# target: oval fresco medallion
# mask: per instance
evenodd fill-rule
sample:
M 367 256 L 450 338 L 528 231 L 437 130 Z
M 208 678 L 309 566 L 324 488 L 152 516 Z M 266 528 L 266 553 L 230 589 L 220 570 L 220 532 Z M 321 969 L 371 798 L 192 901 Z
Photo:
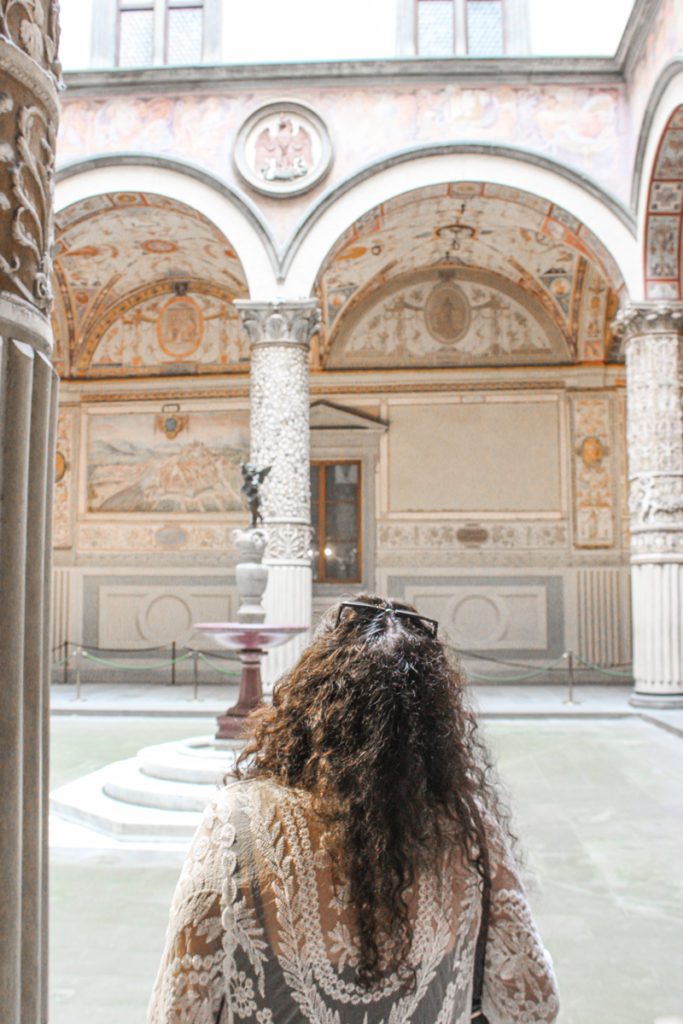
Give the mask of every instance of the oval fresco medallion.
M 185 359 L 192 355 L 200 345 L 204 331 L 204 321 L 201 309 L 196 301 L 188 295 L 172 297 L 160 310 L 157 322 L 157 339 L 162 350 L 173 359 Z
M 58 483 L 64 478 L 68 467 L 64 454 L 58 449 L 55 454 L 55 482 Z
M 440 343 L 444 345 L 454 344 L 464 336 L 469 328 L 471 316 L 469 302 L 464 292 L 458 285 L 448 282 L 436 284 L 426 299 L 424 310 L 425 323 L 431 335 Z

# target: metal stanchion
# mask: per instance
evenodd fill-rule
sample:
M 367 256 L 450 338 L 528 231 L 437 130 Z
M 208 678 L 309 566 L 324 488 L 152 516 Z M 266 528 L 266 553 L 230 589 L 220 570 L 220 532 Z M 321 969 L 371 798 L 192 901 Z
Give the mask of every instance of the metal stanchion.
M 567 662 L 568 676 L 568 696 L 562 703 L 569 705 L 579 705 L 581 702 L 574 699 L 574 658 L 572 650 L 567 652 L 564 652 L 563 657 Z
M 173 641 L 171 645 L 171 685 L 175 687 L 176 681 L 176 641 Z
M 69 642 L 64 640 L 63 647 L 64 662 L 63 667 L 63 685 L 68 685 L 68 676 L 69 654 Z
M 200 698 L 198 697 L 199 677 L 199 651 L 195 650 L 193 652 L 193 677 L 194 681 L 193 686 L 193 693 L 192 702 L 199 702 Z
M 76 702 L 85 702 L 85 699 L 81 695 L 83 650 L 80 646 L 75 649 L 76 673 L 76 688 L 74 700 Z

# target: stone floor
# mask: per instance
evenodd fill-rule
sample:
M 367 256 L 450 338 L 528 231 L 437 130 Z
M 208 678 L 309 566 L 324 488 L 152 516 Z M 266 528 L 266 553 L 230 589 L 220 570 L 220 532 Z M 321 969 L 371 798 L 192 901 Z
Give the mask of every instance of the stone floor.
M 512 800 L 532 882 L 532 898 L 543 937 L 554 958 L 561 988 L 563 1024 L 585 1024 L 596 1019 L 611 1024 L 681 1024 L 683 1013 L 683 929 L 683 737 L 661 722 L 645 720 L 628 709 L 625 692 L 591 693 L 582 687 L 576 698 L 591 706 L 596 717 L 583 711 L 580 718 L 555 716 L 562 694 L 519 693 L 514 703 L 526 716 L 510 717 L 512 693 L 487 686 L 477 696 L 486 718 L 483 726 Z M 127 849 L 61 837 L 56 829 L 52 871 L 51 1024 L 144 1024 L 145 1007 L 159 958 L 170 899 L 180 865 L 180 855 L 173 850 Z M 133 755 L 143 745 L 212 731 L 209 718 L 77 715 L 53 718 L 52 785 L 59 785 L 114 760 Z

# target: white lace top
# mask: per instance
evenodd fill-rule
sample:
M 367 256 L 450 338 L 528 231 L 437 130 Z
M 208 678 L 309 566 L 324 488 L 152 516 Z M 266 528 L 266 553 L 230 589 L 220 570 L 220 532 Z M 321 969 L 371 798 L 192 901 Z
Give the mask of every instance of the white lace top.
M 474 872 L 453 856 L 444 864 L 440 882 L 430 877 L 420 879 L 409 896 L 415 924 L 411 959 L 417 973 L 414 993 L 402 994 L 397 978 L 389 975 L 381 987 L 368 991 L 354 983 L 353 918 L 342 892 L 332 886 L 328 860 L 306 794 L 262 779 L 227 785 L 207 809 L 181 873 L 173 901 L 165 949 L 149 1009 L 148 1024 L 230 1024 L 241 1021 L 264 1024 L 456 1024 L 469 1023 L 474 951 L 480 916 L 480 896 Z M 492 900 L 483 1007 L 492 1024 L 552 1024 L 558 1016 L 558 998 L 553 972 L 534 925 L 514 864 L 493 835 L 490 844 Z

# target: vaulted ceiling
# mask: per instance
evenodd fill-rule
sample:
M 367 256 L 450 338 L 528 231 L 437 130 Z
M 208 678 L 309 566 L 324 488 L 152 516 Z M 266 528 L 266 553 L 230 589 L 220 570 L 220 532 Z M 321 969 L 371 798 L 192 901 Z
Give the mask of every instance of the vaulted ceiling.
M 247 295 L 244 273 L 234 250 L 219 230 L 198 212 L 185 205 L 155 194 L 125 192 L 99 195 L 77 203 L 60 212 L 56 217 L 55 306 L 53 317 L 57 364 L 63 376 L 73 376 L 176 372 L 225 368 L 244 358 L 243 339 L 231 300 Z
M 611 345 L 609 323 L 622 283 L 613 260 L 592 233 L 567 211 L 535 195 L 499 185 L 463 182 L 435 186 L 405 193 L 371 210 L 341 236 L 322 269 L 316 285 L 323 304 L 325 329 L 321 363 L 326 366 L 459 365 L 463 363 L 604 361 Z M 434 312 L 440 310 L 452 322 L 445 330 L 434 329 Z M 552 339 L 546 347 L 534 341 L 539 329 Z

